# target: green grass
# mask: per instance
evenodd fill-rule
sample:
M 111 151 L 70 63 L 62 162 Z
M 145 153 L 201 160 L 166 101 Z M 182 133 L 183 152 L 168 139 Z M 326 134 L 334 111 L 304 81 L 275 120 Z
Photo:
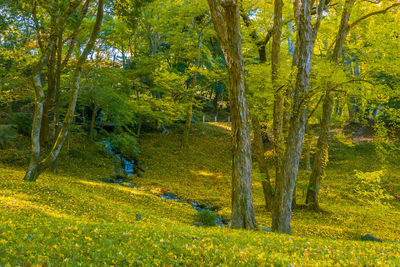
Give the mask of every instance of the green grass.
M 293 214 L 293 226 L 294 232 L 293 236 L 257 231 L 232 230 L 225 227 L 194 227 L 196 211 L 188 204 L 159 198 L 157 194 L 169 190 L 183 199 L 193 200 L 219 208 L 219 214 L 230 217 L 230 139 L 227 131 L 216 126 L 196 124 L 190 141 L 191 145 L 188 152 L 180 151 L 180 135 L 145 134 L 140 140 L 141 157 L 150 169 L 132 182 L 139 188 L 137 189 L 102 182 L 98 179 L 111 174 L 111 161 L 100 154 L 93 145 L 84 145 L 84 140 L 74 143 L 64 150 L 60 163 L 61 172 L 57 175 L 49 172 L 42 175 L 36 183 L 21 182 L 26 162 L 26 152 L 17 149 L 2 150 L 0 160 L 0 265 L 84 266 L 113 265 L 119 266 L 180 265 L 264 266 L 272 264 L 285 266 L 290 265 L 400 265 L 400 245 L 394 242 L 400 240 L 399 220 L 400 216 L 398 201 L 387 207 L 360 204 L 350 196 L 355 186 L 354 169 L 365 171 L 379 170 L 380 165 L 370 160 L 374 152 L 371 144 L 363 144 L 350 147 L 339 143 L 332 146 L 331 161 L 321 188 L 321 203 L 323 211 L 317 213 L 302 209 L 295 210 Z M 259 225 L 270 226 L 270 214 L 264 210 L 260 181 L 254 181 L 254 201 Z M 383 239 L 384 243 L 357 242 L 366 232 Z M 394 165 L 389 166 L 394 185 L 399 182 L 399 172 Z M 298 183 L 299 187 L 306 182 L 306 172 L 301 170 Z M 299 188 L 297 197 L 299 203 L 304 202 L 303 191 Z M 137 221 L 137 214 L 143 218 Z M 255 169 L 255 178 L 259 176 Z

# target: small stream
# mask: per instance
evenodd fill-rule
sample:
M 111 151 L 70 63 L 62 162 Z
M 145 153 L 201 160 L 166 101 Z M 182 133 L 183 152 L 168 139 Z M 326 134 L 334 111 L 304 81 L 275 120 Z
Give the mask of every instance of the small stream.
M 137 169 L 144 171 L 148 168 L 144 167 L 140 167 L 135 160 L 128 160 L 123 157 L 120 153 L 116 153 L 111 145 L 112 144 L 108 141 L 105 140 L 101 142 L 104 148 L 105 153 L 111 157 L 114 163 L 112 175 L 108 178 L 104 178 L 100 181 L 107 183 L 112 183 L 131 188 L 137 189 L 135 185 L 131 183 L 127 182 L 127 176 L 135 174 Z M 206 205 L 200 204 L 195 201 L 189 201 L 180 199 L 171 192 L 166 192 L 158 197 L 169 200 L 190 204 L 197 212 L 202 212 L 206 211 L 214 214 L 216 218 L 214 224 L 222 227 L 228 225 L 228 220 L 222 217 L 216 212 L 216 208 Z M 200 226 L 202 225 L 198 225 L 196 222 L 196 225 Z
M 112 176 L 125 176 L 132 175 L 136 173 L 135 168 L 140 168 L 135 160 L 130 160 L 126 159 L 119 153 L 115 152 L 109 140 L 104 140 L 100 143 L 103 145 L 105 153 L 112 158 L 113 163 L 114 163 Z
M 207 211 L 214 213 L 216 215 L 215 224 L 216 225 L 223 227 L 223 226 L 227 226 L 229 221 L 226 219 L 220 216 L 216 211 L 216 209 L 211 207 L 211 206 L 200 204 L 198 202 L 194 201 L 188 201 L 177 198 L 172 192 L 166 192 L 162 195 L 159 195 L 159 197 L 167 200 L 171 200 L 183 203 L 187 203 L 191 205 L 193 209 L 194 209 L 198 212 Z

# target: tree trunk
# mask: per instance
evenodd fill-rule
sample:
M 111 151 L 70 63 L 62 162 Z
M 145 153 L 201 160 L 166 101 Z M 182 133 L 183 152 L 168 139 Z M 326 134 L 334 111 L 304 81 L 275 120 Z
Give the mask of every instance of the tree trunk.
M 98 109 L 98 105 L 94 102 L 93 103 L 93 109 L 92 113 L 91 122 L 90 128 L 89 135 L 90 140 L 94 140 L 94 131 L 96 119 L 96 117 Z
M 252 123 L 253 133 L 254 136 L 253 141 L 254 152 L 258 165 L 260 172 L 265 175 L 262 181 L 263 190 L 266 208 L 266 209 L 270 211 L 272 210 L 273 196 L 273 189 L 271 185 L 269 171 L 267 162 L 264 155 L 264 150 L 262 141 L 261 130 L 260 132 L 261 127 L 258 119 L 256 115 L 253 115 L 251 119 Z
M 138 122 L 137 137 L 139 138 L 141 133 L 142 121 L 141 117 L 138 117 Z
M 185 152 L 188 149 L 189 145 L 189 136 L 191 125 L 192 116 L 193 110 L 192 97 L 190 97 L 190 102 L 188 105 L 187 110 L 187 114 L 185 124 L 184 132 L 182 142 L 182 148 Z
M 62 54 L 63 36 L 62 32 L 60 32 L 58 38 L 57 55 L 57 59 L 55 75 L 55 88 L 54 105 L 53 122 L 54 126 L 53 133 L 54 138 L 56 138 L 58 134 L 59 128 L 60 113 L 59 106 L 60 94 L 61 86 L 61 82 L 62 60 Z
M 215 96 L 213 100 L 213 112 L 215 116 L 218 116 L 218 103 L 220 94 L 218 90 L 216 88 L 215 90 Z
M 299 162 L 302 151 L 302 144 L 304 139 L 305 125 L 307 118 L 307 109 L 306 102 L 308 95 L 313 53 L 314 43 L 316 35 L 320 22 L 322 11 L 325 4 L 324 0 L 321 1 L 317 10 L 317 18 L 313 29 L 311 19 L 311 0 L 295 0 L 294 5 L 294 10 L 299 16 L 297 28 L 297 37 L 299 55 L 297 67 L 297 73 L 296 82 L 293 99 L 292 112 L 290 120 L 285 152 L 283 158 L 282 171 L 276 179 L 276 187 L 274 203 L 274 210 L 272 220 L 272 230 L 283 233 L 291 233 L 291 226 L 290 226 L 293 195 L 298 170 Z
M 328 90 L 325 94 L 322 118 L 320 128 L 320 133 L 317 144 L 317 151 L 315 155 L 311 174 L 309 179 L 309 183 L 307 192 L 306 203 L 311 208 L 315 210 L 320 210 L 318 197 L 319 193 L 320 183 L 323 176 L 325 168 L 328 162 L 329 138 L 329 128 L 331 121 L 332 113 L 334 105 L 334 90 Z M 345 6 L 341 17 L 341 21 L 337 35 L 334 50 L 332 56 L 332 61 L 337 64 L 341 58 L 343 47 L 348 30 L 348 23 L 355 0 L 346 0 Z
M 245 93 L 245 82 L 241 41 L 239 8 L 236 0 L 227 0 L 223 1 L 215 0 L 208 0 L 215 29 L 217 33 L 225 58 L 229 74 L 230 87 L 229 88 L 230 105 L 232 122 L 232 150 L 233 154 L 232 167 L 232 214 L 230 227 L 235 228 L 258 229 L 254 211 L 252 195 L 252 184 L 251 173 L 252 169 L 251 146 L 251 142 L 249 120 L 249 111 Z
M 41 122 L 40 143 L 44 145 L 48 144 L 50 140 L 50 112 L 53 104 L 53 100 L 55 95 L 55 75 L 56 53 L 58 47 L 54 46 L 53 50 L 52 50 L 48 64 L 48 74 L 47 72 L 48 85 L 46 99 L 43 108 L 43 117 Z
M 36 74 L 33 79 L 34 79 L 35 97 L 35 107 L 32 127 L 31 138 L 32 147 L 30 163 L 27 171 L 24 178 L 25 181 L 35 181 L 40 173 L 39 165 L 40 159 L 40 132 L 41 124 L 43 113 L 44 98 L 45 98 L 42 88 L 41 80 L 40 75 L 40 71 L 42 67 L 37 67 L 38 69 Z M 46 57 L 47 56 L 43 55 L 41 61 L 46 61 Z
M 282 28 L 282 14 L 283 0 L 274 0 L 274 23 L 272 35 L 271 69 L 272 73 L 272 85 L 275 95 L 273 115 L 273 128 L 275 152 L 275 157 L 276 181 L 282 178 L 282 174 L 283 166 L 282 164 L 284 148 L 283 127 L 283 114 L 284 95 L 279 86 L 280 57 L 280 47 Z
M 320 181 L 323 176 L 326 165 L 328 161 L 329 134 L 329 125 L 331 118 L 333 108 L 334 98 L 334 91 L 330 91 L 326 93 L 323 105 L 323 111 L 320 130 L 320 134 L 318 140 L 317 147 L 317 151 L 314 157 L 312 172 L 310 176 L 308 188 L 307 193 L 306 202 L 311 208 L 315 210 L 319 210 L 318 196 L 320 184 Z
M 57 40 L 52 49 L 50 53 L 49 61 L 47 63 L 48 68 L 47 69 L 47 90 L 46 99 L 44 103 L 42 119 L 41 123 L 40 140 L 41 145 L 47 145 L 50 140 L 50 111 L 52 109 L 56 83 L 55 70 L 57 62 L 57 56 L 58 46 L 63 43 L 59 39 L 62 35 L 61 30 L 57 29 L 57 20 L 56 16 L 52 15 L 51 18 L 51 31 L 54 36 Z
M 311 147 L 312 138 L 311 140 L 310 129 L 309 121 L 308 119 L 306 123 L 305 138 L 304 142 L 305 150 L 305 170 L 307 170 L 307 171 L 311 170 L 311 159 L 310 155 Z

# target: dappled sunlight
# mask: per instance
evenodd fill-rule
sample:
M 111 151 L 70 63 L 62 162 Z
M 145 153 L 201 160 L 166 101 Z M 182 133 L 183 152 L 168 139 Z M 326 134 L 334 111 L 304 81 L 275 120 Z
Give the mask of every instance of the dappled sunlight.
M 207 122 L 207 124 L 218 127 L 219 128 L 229 131 L 231 131 L 231 127 L 232 123 L 230 122 Z
M 203 170 L 190 170 L 190 172 L 192 175 L 201 176 L 205 177 L 205 178 L 220 179 L 226 176 L 220 171 L 216 172 L 212 172 Z
M 149 196 L 149 194 L 145 192 L 132 188 L 116 184 L 101 182 L 96 182 L 84 180 L 78 180 L 79 183 L 82 184 L 94 187 L 98 187 L 110 189 L 111 188 L 120 191 L 135 195 Z
M 49 206 L 48 205 L 38 204 L 32 201 L 25 200 L 27 194 L 14 194 L 11 196 L 4 196 L 0 195 L 0 202 L 2 207 L 11 211 L 18 213 L 25 212 L 32 213 L 33 211 L 41 213 L 51 217 L 67 219 L 76 219 L 76 217 L 60 212 L 60 211 Z

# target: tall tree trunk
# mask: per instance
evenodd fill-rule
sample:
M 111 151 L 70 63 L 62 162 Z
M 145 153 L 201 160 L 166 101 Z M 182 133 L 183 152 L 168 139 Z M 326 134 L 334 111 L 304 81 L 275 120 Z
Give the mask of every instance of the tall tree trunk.
M 79 85 L 82 66 L 85 62 L 89 53 L 92 49 L 100 29 L 103 16 L 103 12 L 104 0 L 99 0 L 96 19 L 90 38 L 84 50 L 77 61 L 73 75 L 73 82 L 71 90 L 70 100 L 68 109 L 59 134 L 49 154 L 44 159 L 40 161 L 40 124 L 43 113 L 43 101 L 44 96 L 40 81 L 40 71 L 50 56 L 50 52 L 44 54 L 41 59 L 35 72 L 34 81 L 36 104 L 34 117 L 34 121 L 32 129 L 32 151 L 31 162 L 24 178 L 27 181 L 36 181 L 39 175 L 53 163 L 54 163 L 57 158 L 65 140 L 68 134 L 68 131 L 74 117 L 74 113 L 79 91 Z M 56 41 L 56 39 L 52 38 L 48 50 L 52 51 Z M 57 29 L 62 30 L 63 21 L 59 21 Z M 65 12 L 66 16 L 61 18 L 64 22 L 69 13 Z M 69 8 L 73 10 L 76 6 L 71 5 Z
M 320 1 L 317 10 L 317 16 L 314 28 L 311 21 L 311 0 L 294 0 L 294 10 L 299 16 L 297 28 L 297 37 L 299 56 L 297 67 L 297 74 L 292 107 L 292 111 L 290 120 L 285 152 L 283 158 L 282 171 L 276 181 L 276 187 L 274 203 L 274 210 L 272 220 L 272 230 L 283 233 L 291 233 L 291 227 L 290 225 L 293 195 L 303 143 L 305 130 L 305 125 L 307 118 L 307 109 L 306 102 L 308 95 L 314 44 L 315 39 L 321 20 L 322 11 L 325 5 L 325 0 Z
M 253 137 L 253 142 L 254 152 L 260 172 L 266 176 L 262 180 L 262 184 L 265 202 L 266 208 L 268 211 L 272 210 L 273 196 L 273 189 L 271 185 L 268 165 L 264 155 L 264 151 L 261 133 L 261 127 L 257 116 L 252 114 L 251 118 L 254 138 Z
M 329 131 L 334 103 L 334 90 L 327 90 L 325 94 L 322 118 L 320 126 L 320 133 L 317 144 L 317 150 L 315 155 L 311 174 L 309 179 L 309 183 L 307 193 L 306 203 L 311 208 L 315 210 L 319 210 L 319 202 L 318 198 L 321 179 L 323 177 L 325 168 L 328 162 L 329 138 Z M 338 64 L 341 57 L 344 44 L 348 31 L 350 16 L 355 0 L 346 0 L 338 32 L 336 37 L 334 50 L 332 56 L 332 61 Z
M 236 0 L 208 0 L 214 27 L 216 31 L 224 54 L 229 74 L 230 87 L 229 88 L 230 105 L 232 122 L 232 150 L 233 154 L 232 167 L 232 215 L 230 225 L 233 228 L 257 229 L 257 224 L 253 204 L 251 171 L 252 173 L 251 142 L 249 120 L 249 111 L 245 93 L 246 89 L 243 64 L 240 27 L 240 20 L 238 4 Z

